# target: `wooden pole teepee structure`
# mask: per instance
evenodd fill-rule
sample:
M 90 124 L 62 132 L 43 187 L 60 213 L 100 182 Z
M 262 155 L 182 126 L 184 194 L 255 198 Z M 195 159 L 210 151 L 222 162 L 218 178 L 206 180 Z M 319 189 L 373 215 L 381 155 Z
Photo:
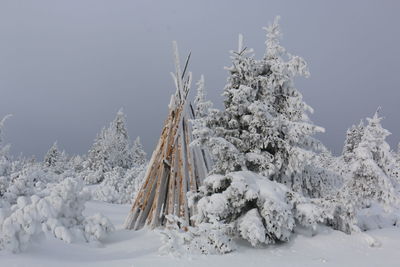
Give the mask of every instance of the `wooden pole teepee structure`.
M 190 120 L 195 118 L 194 112 L 190 103 L 187 99 L 191 83 L 191 73 L 185 76 L 188 63 L 190 58 L 190 53 L 187 59 L 183 72 L 181 71 L 177 46 L 174 41 L 175 66 L 177 70 L 172 74 L 176 88 L 176 93 L 171 96 L 171 100 L 169 106 L 169 112 L 157 146 L 153 153 L 146 172 L 144 182 L 134 201 L 133 205 L 125 223 L 126 229 L 139 229 L 147 224 L 152 228 L 166 224 L 165 215 L 169 214 L 178 216 L 184 219 L 190 225 L 190 217 L 193 212 L 188 207 L 186 193 L 190 191 L 196 191 L 204 178 L 210 169 L 210 161 L 209 157 L 205 151 L 197 147 L 191 147 L 190 143 L 192 139 L 192 132 Z

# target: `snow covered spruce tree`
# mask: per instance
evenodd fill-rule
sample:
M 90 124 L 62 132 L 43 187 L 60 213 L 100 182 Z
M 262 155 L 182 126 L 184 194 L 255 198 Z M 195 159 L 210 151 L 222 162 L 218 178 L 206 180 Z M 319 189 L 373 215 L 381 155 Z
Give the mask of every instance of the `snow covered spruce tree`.
M 288 54 L 279 43 L 281 33 L 276 19 L 267 29 L 266 53 L 262 59 L 256 59 L 251 55 L 252 51 L 243 47 L 242 36 L 239 36 L 239 48 L 237 52 L 232 52 L 233 67 L 228 68 L 230 75 L 224 91 L 224 110 L 208 109 L 208 115 L 194 120 L 194 134 L 196 138 L 192 145 L 201 145 L 210 150 L 215 162 L 213 174 L 207 177 L 197 193 L 189 193 L 189 206 L 198 212 L 193 217 L 195 228 L 203 229 L 200 236 L 189 226 L 189 233 L 184 236 L 183 244 L 191 250 L 200 247 L 200 251 L 223 253 L 232 251 L 232 237 L 239 237 L 248 241 L 254 246 L 289 240 L 296 225 L 301 225 L 313 230 L 318 223 L 326 223 L 335 217 L 338 212 L 337 205 L 331 201 L 322 199 L 309 199 L 308 196 L 319 197 L 327 193 L 332 185 L 330 179 L 335 179 L 336 175 L 324 169 L 316 157 L 316 150 L 327 151 L 312 135 L 324 130 L 312 124 L 307 114 L 313 110 L 303 102 L 301 93 L 295 88 L 293 80 L 297 76 L 309 76 L 306 65 L 302 58 Z M 168 236 L 173 240 L 179 238 L 171 232 Z M 204 241 L 202 236 L 211 236 L 214 238 Z
M 351 205 L 354 209 L 355 215 L 359 220 L 359 226 L 363 229 L 369 229 L 364 220 L 360 220 L 360 215 L 363 214 L 363 209 L 370 209 L 369 213 L 373 213 L 380 209 L 387 211 L 391 211 L 393 207 L 400 203 L 398 194 L 396 191 L 397 183 L 397 177 L 395 177 L 395 162 L 386 139 L 390 132 L 381 126 L 381 119 L 377 111 L 372 118 L 367 118 L 367 125 L 363 128 L 362 133 L 360 138 L 357 137 L 358 143 L 353 149 L 349 168 L 348 179 L 342 189 L 338 194 L 338 198 L 348 205 Z
M 89 168 L 95 172 L 87 176 L 85 180 L 89 183 L 97 183 L 102 181 L 104 177 L 103 175 L 105 172 L 112 171 L 116 166 L 124 169 L 128 169 L 133 166 L 133 157 L 126 125 L 126 117 L 121 108 L 118 112 L 114 120 L 110 124 L 108 128 L 103 128 L 101 132 L 97 137 L 93 145 L 88 154 Z
M 60 174 L 64 172 L 65 170 L 69 169 L 70 166 L 68 166 L 69 162 L 68 163 L 68 158 L 65 151 L 61 151 L 59 150 L 57 142 L 55 142 L 46 154 L 44 158 L 44 166 L 48 168 L 47 169 L 52 171 L 56 173 L 56 174 Z
M 323 128 L 313 125 L 306 113 L 313 111 L 303 100 L 301 94 L 294 85 L 294 77 L 299 76 L 308 77 L 309 73 L 305 62 L 301 57 L 289 55 L 279 43 L 281 34 L 277 18 L 273 24 L 266 28 L 267 33 L 266 50 L 264 57 L 258 60 L 251 55 L 252 51 L 243 47 L 242 37 L 239 38 L 239 48 L 237 52 L 232 52 L 232 65 L 228 70 L 230 75 L 224 90 L 224 110 L 210 109 L 210 113 L 205 119 L 204 127 L 195 130 L 194 134 L 198 137 L 195 143 L 208 147 L 215 161 L 214 173 L 223 174 L 234 171 L 249 170 L 264 175 L 270 179 L 284 184 L 295 191 L 307 193 L 308 188 L 304 188 L 304 183 L 302 179 L 302 170 L 312 156 L 314 150 L 323 147 L 312 135 L 318 132 L 322 132 Z
M 54 143 L 46 154 L 44 158 L 44 162 L 45 166 L 50 167 L 55 167 L 61 156 L 61 153 L 58 148 L 57 142 L 54 142 Z

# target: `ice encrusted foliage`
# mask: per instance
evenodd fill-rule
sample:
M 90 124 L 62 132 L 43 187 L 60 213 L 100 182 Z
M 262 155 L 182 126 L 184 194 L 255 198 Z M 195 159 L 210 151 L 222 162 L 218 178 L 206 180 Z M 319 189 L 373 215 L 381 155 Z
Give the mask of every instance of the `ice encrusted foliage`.
M 267 32 L 266 51 L 263 59 L 256 59 L 251 55 L 251 51 L 243 46 L 242 37 L 240 38 L 238 51 L 232 52 L 232 65 L 228 70 L 230 75 L 224 90 L 224 110 L 210 109 L 208 115 L 203 121 L 204 126 L 194 130 L 196 138 L 195 143 L 206 146 L 215 160 L 214 173 L 223 174 L 234 171 L 249 170 L 284 184 L 301 193 L 303 184 L 302 175 L 303 166 L 311 159 L 314 150 L 322 145 L 311 136 L 316 133 L 324 130 L 312 124 L 307 114 L 313 110 L 303 100 L 301 94 L 294 85 L 294 77 L 299 76 L 307 77 L 309 73 L 305 62 L 301 57 L 291 55 L 278 43 L 281 35 L 277 19 L 270 27 L 265 28 Z
M 399 201 L 399 195 L 396 189 L 398 188 L 398 178 L 396 174 L 395 160 L 385 139 L 390 133 L 380 125 L 382 118 L 378 116 L 378 110 L 372 118 L 367 118 L 367 125 L 363 128 L 361 136 L 357 145 L 353 150 L 346 182 L 339 194 L 339 198 L 353 206 L 355 210 L 356 216 L 369 210 L 371 214 L 380 209 L 384 210 L 388 213 L 393 211 L 393 209 L 398 209 Z M 367 228 L 362 226 L 363 222 L 359 222 L 360 227 Z
M 328 223 L 328 221 L 336 221 L 335 214 L 339 206 L 322 198 L 314 201 L 304 197 L 297 193 L 292 191 L 284 185 L 248 171 L 242 171 L 221 175 L 215 174 L 206 178 L 198 193 L 189 195 L 189 205 L 197 210 L 193 218 L 195 225 L 200 228 L 203 223 L 212 225 L 215 221 L 232 229 L 229 233 L 231 237 L 238 237 L 247 240 L 251 245 L 256 246 L 274 243 L 278 241 L 288 241 L 297 225 L 313 229 L 320 223 Z
M 71 178 L 67 178 L 61 182 L 48 187 L 47 190 L 38 195 L 24 196 L 19 197 L 16 204 L 11 206 L 7 205 L 0 206 L 0 248 L 16 252 L 24 250 L 32 240 L 43 235 L 50 236 L 60 239 L 68 243 L 81 240 L 88 241 L 100 240 L 109 232 L 113 230 L 111 222 L 106 218 L 100 215 L 95 215 L 91 217 L 84 217 L 82 213 L 85 207 L 85 203 L 89 197 L 88 193 L 82 190 L 83 186 L 81 181 Z

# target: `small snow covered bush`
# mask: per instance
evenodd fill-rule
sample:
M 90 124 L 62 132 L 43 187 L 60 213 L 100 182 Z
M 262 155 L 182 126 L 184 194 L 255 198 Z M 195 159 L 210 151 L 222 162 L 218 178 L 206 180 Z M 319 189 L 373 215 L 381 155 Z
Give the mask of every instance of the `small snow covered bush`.
M 32 195 L 37 194 L 42 195 L 46 189 L 46 187 L 51 186 L 66 178 L 63 174 L 57 174 L 42 167 L 41 164 L 35 164 L 27 163 L 19 170 L 14 171 L 10 176 L 7 186 L 4 190 L 3 199 L 11 204 L 15 204 L 19 196 L 23 196 L 28 197 Z
M 255 246 L 263 243 L 268 244 L 277 241 L 288 241 L 295 224 L 290 203 L 287 197 L 288 190 L 284 185 L 274 182 L 268 180 L 263 177 L 251 172 L 236 172 L 225 175 L 212 175 L 206 178 L 202 187 L 200 187 L 200 193 L 196 194 L 192 196 L 192 203 L 196 203 L 197 213 L 194 217 L 196 225 L 215 219 L 226 224 L 233 224 L 235 229 L 235 234 L 248 241 Z
M 269 180 L 264 177 L 248 171 L 243 171 L 220 175 L 212 175 L 206 178 L 198 193 L 189 195 L 190 206 L 198 212 L 193 217 L 196 228 L 205 223 L 209 224 L 215 221 L 226 225 L 230 225 L 232 237 L 237 237 L 247 240 L 251 245 L 256 246 L 289 240 L 296 226 L 306 227 L 313 231 L 319 223 L 329 224 L 336 229 L 346 231 L 352 228 L 353 219 L 345 214 L 347 210 L 342 204 L 331 199 L 310 199 L 288 189 L 285 185 Z
M 100 215 L 90 218 L 85 218 L 82 213 L 85 207 L 85 203 L 89 198 L 87 191 L 82 191 L 82 182 L 72 178 L 68 178 L 57 184 L 48 188 L 48 194 L 44 196 L 33 195 L 29 197 L 19 196 L 15 205 L 1 207 L 0 226 L 0 248 L 9 250 L 14 252 L 18 252 L 25 249 L 32 240 L 42 235 L 51 236 L 64 241 L 70 243 L 76 240 L 81 240 L 83 235 L 85 241 L 91 241 L 100 239 L 107 233 L 114 229 L 109 220 Z
M 92 171 L 90 170 L 86 170 L 81 173 L 81 175 L 83 178 L 86 184 L 90 185 L 93 184 L 97 184 L 104 180 L 104 172 L 101 170 Z
M 15 204 L 18 198 L 22 196 L 29 196 L 33 195 L 35 190 L 34 187 L 36 182 L 35 178 L 35 174 L 32 175 L 30 167 L 29 169 L 25 169 L 18 172 L 12 174 L 8 186 L 3 195 L 3 199 L 7 201 L 12 204 Z
M 129 203 L 133 200 L 136 193 L 140 188 L 142 182 L 144 178 L 146 168 L 146 164 L 137 167 L 133 167 L 125 171 L 124 169 L 120 168 L 114 168 L 112 171 L 104 173 L 104 179 L 96 188 L 93 192 L 93 198 L 96 200 L 105 201 L 105 202 L 122 204 Z
M 111 222 L 108 218 L 98 213 L 96 214 L 88 217 L 84 219 L 83 226 L 84 224 L 84 229 L 83 229 L 86 241 L 98 241 L 103 239 L 107 236 L 109 232 L 114 231 L 114 227 Z
M 166 228 L 160 231 L 161 236 L 162 246 L 159 250 L 162 254 L 170 254 L 174 256 L 180 256 L 183 254 L 223 254 L 231 252 L 235 247 L 230 233 L 232 230 L 231 225 L 220 223 L 215 220 L 211 223 L 203 223 L 196 226 L 197 227 L 188 226 L 185 221 L 178 217 L 177 216 L 167 215 L 168 224 Z

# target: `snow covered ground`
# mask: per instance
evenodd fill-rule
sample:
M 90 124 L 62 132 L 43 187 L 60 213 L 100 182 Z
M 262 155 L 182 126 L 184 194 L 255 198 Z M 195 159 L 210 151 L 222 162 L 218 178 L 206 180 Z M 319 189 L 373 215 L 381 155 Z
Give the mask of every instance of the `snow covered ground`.
M 367 235 L 361 234 L 346 235 L 344 233 L 327 229 L 318 235 L 313 237 L 299 234 L 294 237 L 291 242 L 269 246 L 265 248 L 253 248 L 245 243 L 238 244 L 238 249 L 233 253 L 221 256 L 215 255 L 205 255 L 184 256 L 177 258 L 167 255 L 159 255 L 160 239 L 156 232 L 144 230 L 135 232 L 121 229 L 130 205 L 119 205 L 92 201 L 87 203 L 87 208 L 85 212 L 89 215 L 100 212 L 109 217 L 118 229 L 108 237 L 101 245 L 86 244 L 67 244 L 62 241 L 54 239 L 35 242 L 26 251 L 19 254 L 13 254 L 0 250 L 0 267 L 23 266 L 109 266 L 113 267 L 124 266 L 134 267 L 155 266 L 189 266 L 193 267 L 200 266 L 303 266 L 386 266 L 400 266 L 400 228 L 389 228 L 371 231 Z

